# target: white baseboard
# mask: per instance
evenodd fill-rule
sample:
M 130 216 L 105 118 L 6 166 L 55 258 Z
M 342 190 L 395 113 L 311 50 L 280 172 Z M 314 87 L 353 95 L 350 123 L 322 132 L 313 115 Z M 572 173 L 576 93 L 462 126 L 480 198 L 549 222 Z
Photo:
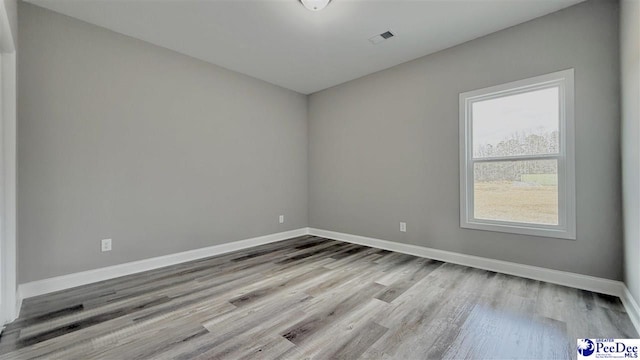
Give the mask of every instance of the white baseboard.
M 8 303 L 6 304 L 0 304 L 0 333 L 2 333 L 2 329 L 4 325 L 9 323 L 15 320 L 17 316 L 17 308 L 18 310 L 17 297 L 16 302 L 12 305 Z
M 16 295 L 15 300 L 16 300 L 15 304 L 15 308 L 14 317 L 10 320 L 13 321 L 18 318 L 19 315 L 21 310 L 22 305 L 23 297 L 21 296 L 20 289 L 17 289 L 16 291 Z
M 262 236 L 178 253 L 157 257 L 101 268 L 24 283 L 18 286 L 18 312 L 23 299 L 110 279 L 181 263 L 235 251 L 256 246 L 288 239 L 308 234 L 308 227 L 299 229 Z
M 623 293 L 624 286 L 622 282 L 580 274 L 556 270 L 475 256 L 430 248 L 355 235 L 313 228 L 309 228 L 309 234 L 342 241 L 418 256 L 466 266 L 508 274 L 591 291 L 621 297 Z
M 623 304 L 638 334 L 640 334 L 640 306 L 636 300 L 631 294 L 628 288 L 625 286 L 622 296 L 620 297 Z
M 640 334 L 640 308 L 623 282 L 574 273 L 515 263 L 407 244 L 314 228 L 302 228 L 294 230 L 257 237 L 183 252 L 76 273 L 40 280 L 19 285 L 16 308 L 18 315 L 23 299 L 61 290 L 181 263 L 284 240 L 307 234 L 357 244 L 393 251 L 491 271 L 562 285 L 620 297 L 622 302 L 634 325 Z

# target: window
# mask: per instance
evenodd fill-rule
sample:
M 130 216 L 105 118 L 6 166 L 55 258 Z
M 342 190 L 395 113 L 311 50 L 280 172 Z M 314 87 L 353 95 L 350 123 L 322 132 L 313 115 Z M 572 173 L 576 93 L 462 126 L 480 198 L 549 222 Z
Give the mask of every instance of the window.
M 501 85 L 460 94 L 460 107 L 461 227 L 466 228 L 570 239 L 575 239 L 575 197 L 573 99 L 573 69 L 554 73 Z

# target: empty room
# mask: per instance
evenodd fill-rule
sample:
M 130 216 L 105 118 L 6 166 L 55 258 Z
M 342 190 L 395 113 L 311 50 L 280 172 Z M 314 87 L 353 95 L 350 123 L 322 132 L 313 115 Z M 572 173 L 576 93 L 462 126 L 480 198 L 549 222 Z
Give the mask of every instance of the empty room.
M 640 0 L 0 0 L 0 360 L 19 359 L 632 359 L 640 357 Z

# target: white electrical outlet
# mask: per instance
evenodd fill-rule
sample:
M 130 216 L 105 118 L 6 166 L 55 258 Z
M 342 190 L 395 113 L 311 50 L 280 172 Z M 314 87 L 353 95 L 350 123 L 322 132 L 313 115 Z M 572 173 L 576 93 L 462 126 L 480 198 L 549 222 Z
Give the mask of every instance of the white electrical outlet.
M 400 222 L 400 230 L 401 232 L 405 232 L 407 231 L 406 228 L 406 223 L 404 222 Z
M 282 224 L 284 223 L 284 215 L 280 215 L 279 218 L 279 223 Z
M 101 242 L 101 251 L 104 252 L 111 251 L 112 249 L 112 239 L 103 239 Z

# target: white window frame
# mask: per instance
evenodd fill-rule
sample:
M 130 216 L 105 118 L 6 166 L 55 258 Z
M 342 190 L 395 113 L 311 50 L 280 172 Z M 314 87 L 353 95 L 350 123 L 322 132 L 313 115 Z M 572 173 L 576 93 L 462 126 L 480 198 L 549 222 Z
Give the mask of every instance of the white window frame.
M 463 228 L 567 239 L 576 240 L 575 158 L 574 93 L 574 69 L 565 70 L 477 90 L 461 93 L 459 97 L 460 155 L 460 226 Z M 558 86 L 560 111 L 559 118 L 559 153 L 534 155 L 493 157 L 477 159 L 473 159 L 472 130 L 472 106 L 475 102 L 543 89 Z M 554 159 L 558 161 L 558 225 L 549 225 L 481 219 L 474 218 L 474 163 L 484 162 L 527 160 L 546 160 Z

